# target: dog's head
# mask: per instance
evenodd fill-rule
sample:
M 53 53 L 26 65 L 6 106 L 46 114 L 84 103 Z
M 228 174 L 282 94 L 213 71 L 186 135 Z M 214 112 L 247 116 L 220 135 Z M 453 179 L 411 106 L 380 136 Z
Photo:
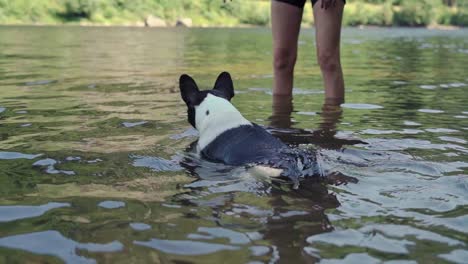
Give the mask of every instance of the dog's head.
M 227 72 L 223 72 L 218 76 L 213 89 L 200 91 L 195 81 L 188 75 L 184 74 L 180 76 L 179 83 L 181 95 L 187 106 L 188 121 L 194 128 L 199 129 L 208 120 L 221 117 L 223 111 L 235 109 L 230 102 L 230 101 L 234 95 L 233 83 L 230 74 Z

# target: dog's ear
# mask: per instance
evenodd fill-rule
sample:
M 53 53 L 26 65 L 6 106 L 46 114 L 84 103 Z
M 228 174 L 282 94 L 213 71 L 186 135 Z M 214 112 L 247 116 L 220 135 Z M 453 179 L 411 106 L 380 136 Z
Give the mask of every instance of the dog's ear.
M 198 97 L 199 91 L 198 87 L 195 81 L 190 76 L 186 74 L 182 74 L 179 79 L 179 86 L 182 98 L 187 105 L 187 106 L 192 107 L 196 105 L 198 101 Z
M 223 72 L 218 76 L 213 89 L 218 91 L 222 94 L 224 98 L 230 101 L 233 96 L 234 98 L 234 91 L 233 82 L 229 73 L 227 72 Z

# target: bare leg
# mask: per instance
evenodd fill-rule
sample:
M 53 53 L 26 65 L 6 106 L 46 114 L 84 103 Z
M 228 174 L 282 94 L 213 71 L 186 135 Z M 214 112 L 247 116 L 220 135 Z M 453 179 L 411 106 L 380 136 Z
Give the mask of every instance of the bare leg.
M 271 16 L 272 22 L 273 44 L 274 59 L 273 63 L 274 73 L 274 82 L 273 95 L 291 95 L 293 86 L 293 73 L 297 55 L 297 45 L 302 17 L 303 9 L 286 3 L 275 1 L 271 1 Z
M 344 82 L 340 59 L 340 42 L 341 26 L 344 3 L 340 0 L 337 0 L 335 5 L 333 5 L 326 9 L 321 7 L 321 0 L 319 0 L 314 6 L 314 17 L 316 33 L 316 39 L 317 59 L 320 66 L 324 82 L 326 100 L 337 100 L 344 103 Z
M 291 119 L 291 114 L 293 110 L 292 95 L 273 95 L 272 110 L 272 115 L 270 118 L 270 125 L 276 128 L 290 128 L 292 124 Z

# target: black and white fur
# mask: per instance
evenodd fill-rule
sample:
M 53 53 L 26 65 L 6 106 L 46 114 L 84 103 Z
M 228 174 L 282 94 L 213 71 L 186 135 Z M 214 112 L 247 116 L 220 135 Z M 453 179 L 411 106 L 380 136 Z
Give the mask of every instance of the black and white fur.
M 199 131 L 199 137 L 197 148 L 202 157 L 212 161 L 219 162 L 229 165 L 258 165 L 255 167 L 273 176 L 287 176 L 297 185 L 300 177 L 320 174 L 314 154 L 291 148 L 273 136 L 263 128 L 245 119 L 242 115 L 230 102 L 234 95 L 233 83 L 230 74 L 223 71 L 218 77 L 212 90 L 200 91 L 194 80 L 186 74 L 181 75 L 179 81 L 181 95 L 188 108 L 187 111 L 189 123 Z

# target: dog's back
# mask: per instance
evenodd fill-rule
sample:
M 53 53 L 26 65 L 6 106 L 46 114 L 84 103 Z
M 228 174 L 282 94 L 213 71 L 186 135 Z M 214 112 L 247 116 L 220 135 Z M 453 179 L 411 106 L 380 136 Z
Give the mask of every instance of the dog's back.
M 256 124 L 244 125 L 227 130 L 217 137 L 200 152 L 206 158 L 215 161 L 222 162 L 229 165 L 242 165 L 250 163 L 259 163 L 274 157 L 284 149 L 288 148 L 288 146 L 273 136 L 264 129 Z

